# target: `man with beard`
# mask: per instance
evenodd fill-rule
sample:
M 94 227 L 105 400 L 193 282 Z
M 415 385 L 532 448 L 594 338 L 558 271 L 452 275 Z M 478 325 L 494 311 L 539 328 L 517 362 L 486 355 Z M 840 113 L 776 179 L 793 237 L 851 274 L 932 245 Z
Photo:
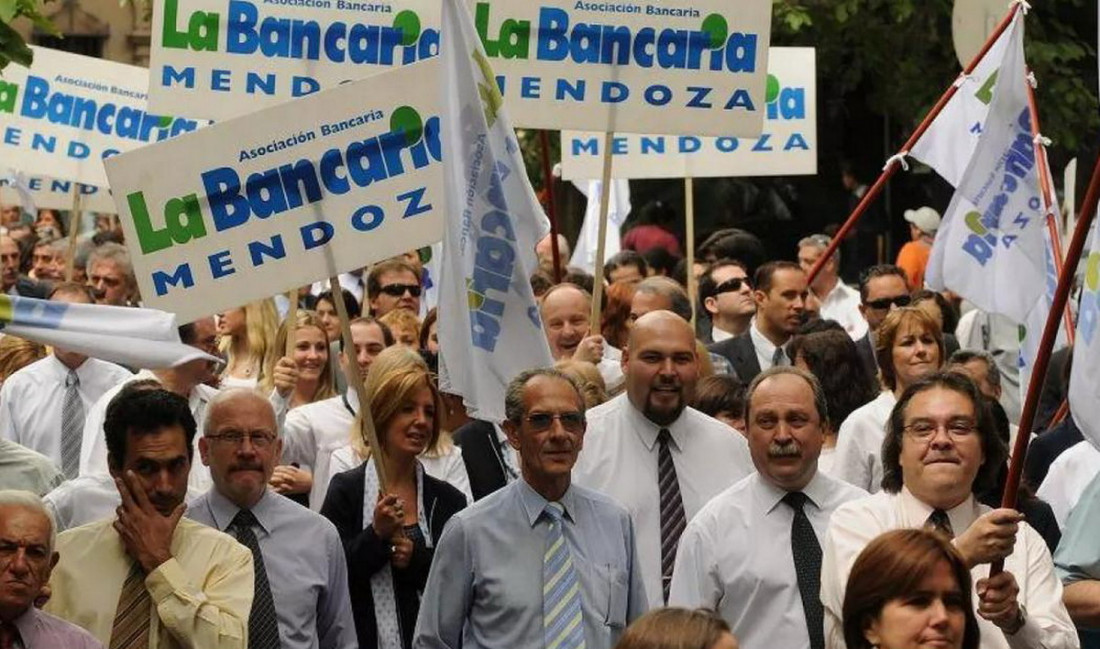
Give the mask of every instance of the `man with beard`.
M 726 620 L 737 639 L 746 647 L 778 646 L 793 649 L 822 649 L 824 645 L 823 609 L 819 600 L 821 545 L 832 512 L 842 503 L 868 495 L 862 490 L 819 473 L 817 463 L 828 418 L 824 392 L 814 375 L 793 367 L 778 367 L 760 373 L 748 388 L 746 417 L 748 444 L 757 471 L 712 499 L 687 525 L 678 551 L 670 599 L 672 605 L 713 610 Z
M 282 450 L 273 406 L 261 395 L 248 389 L 231 389 L 219 393 L 209 404 L 199 448 L 203 463 L 209 467 L 215 486 L 190 506 L 188 518 L 233 535 L 251 551 L 256 578 L 253 605 L 249 621 L 249 648 L 279 649 L 350 649 L 357 644 L 348 587 L 346 559 L 337 529 L 325 518 L 267 488 Z
M 593 435 L 586 442 L 573 475 L 577 484 L 599 491 L 627 506 L 637 530 L 638 554 L 645 587 L 651 608 L 666 604 L 677 545 L 687 522 L 713 497 L 753 471 L 747 443 L 726 425 L 687 406 L 692 397 L 698 374 L 696 343 L 689 322 L 669 311 L 653 311 L 636 319 L 622 361 L 626 382 L 626 393 L 590 411 L 588 419 Z
M 196 424 L 185 399 L 165 389 L 126 391 L 108 407 L 105 423 L 109 466 L 122 500 L 116 515 L 60 534 L 57 546 L 61 557 L 51 578 L 52 595 L 46 610 L 91 632 L 105 647 L 192 648 L 244 649 L 253 594 L 253 570 L 251 553 L 229 536 L 182 517 Z

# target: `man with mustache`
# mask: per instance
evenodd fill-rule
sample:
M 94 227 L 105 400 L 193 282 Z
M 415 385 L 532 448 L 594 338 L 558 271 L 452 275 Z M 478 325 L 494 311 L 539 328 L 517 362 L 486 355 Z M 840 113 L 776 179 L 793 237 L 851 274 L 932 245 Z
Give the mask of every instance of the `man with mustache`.
M 746 439 L 723 423 L 687 406 L 692 397 L 698 374 L 697 349 L 691 325 L 678 315 L 668 311 L 652 311 L 635 320 L 622 362 L 627 392 L 589 412 L 589 421 L 594 434 L 587 440 L 573 476 L 578 484 L 602 492 L 628 507 L 637 530 L 639 559 L 651 608 L 666 604 L 677 544 L 686 524 L 708 500 L 753 471 Z
M 229 389 L 221 392 L 210 401 L 199 449 L 204 464 L 209 466 L 215 486 L 190 506 L 187 517 L 233 536 L 252 551 L 256 588 L 248 625 L 250 649 L 351 649 L 357 645 L 348 587 L 346 560 L 337 530 L 326 518 L 274 492 L 268 485 L 282 451 L 274 410 L 268 399 L 249 389 Z
M 848 575 L 857 556 L 869 542 L 885 531 L 921 527 L 933 529 L 951 538 L 971 569 L 982 649 L 1041 647 L 1045 649 L 1076 649 L 1079 639 L 1062 600 L 1062 588 L 1044 540 L 1014 509 L 992 509 L 978 503 L 974 496 L 993 485 L 1008 453 L 978 387 L 968 377 L 952 372 L 936 372 L 909 385 L 901 395 L 888 420 L 886 437 L 882 446 L 883 492 L 841 505 L 833 515 L 825 538 L 821 577 L 821 598 L 825 611 L 826 636 L 830 649 L 844 647 L 841 615 Z M 1003 559 L 1004 571 L 991 578 L 989 565 Z
M 823 611 L 819 600 L 821 545 L 832 512 L 844 502 L 866 496 L 866 492 L 817 471 L 817 463 L 828 418 L 824 392 L 814 375 L 794 367 L 776 367 L 759 374 L 749 386 L 746 401 L 747 442 L 757 471 L 712 499 L 689 523 L 680 541 L 670 598 L 670 605 L 711 609 L 724 618 L 743 647 L 773 646 L 794 649 L 824 649 Z
M 122 648 L 174 649 L 179 648 L 246 649 L 248 616 L 253 597 L 253 571 L 251 554 L 232 537 L 182 517 L 196 425 L 185 398 L 163 389 L 122 390 L 107 408 L 105 423 L 109 467 L 122 500 L 114 516 L 61 533 L 57 546 L 61 556 L 51 579 L 52 595 L 46 610 L 89 631 L 107 647 Z

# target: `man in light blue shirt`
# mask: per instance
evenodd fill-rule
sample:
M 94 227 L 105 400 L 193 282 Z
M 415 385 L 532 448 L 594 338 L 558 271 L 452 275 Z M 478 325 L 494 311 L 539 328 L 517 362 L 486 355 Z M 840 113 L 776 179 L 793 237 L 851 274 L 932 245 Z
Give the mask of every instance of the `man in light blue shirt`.
M 348 587 L 346 560 L 337 531 L 327 519 L 266 488 L 282 452 L 274 411 L 268 399 L 252 390 L 234 389 L 221 392 L 209 402 L 203 436 L 198 443 L 203 463 L 209 466 L 215 486 L 188 507 L 187 517 L 230 534 L 253 552 L 256 591 L 249 622 L 249 649 L 354 649 L 357 645 Z
M 507 392 L 505 429 L 509 442 L 519 453 L 522 477 L 452 517 L 438 545 L 423 598 L 413 645 L 414 649 L 477 649 L 556 646 L 565 649 L 610 649 L 626 625 L 644 613 L 647 605 L 635 546 L 634 529 L 627 510 L 607 497 L 571 484 L 571 472 L 582 445 L 586 427 L 583 398 L 574 382 L 556 370 L 527 370 L 512 381 Z
M 1100 474 L 1089 485 L 1070 514 L 1059 545 L 1054 555 L 1056 573 L 1064 585 L 1063 600 L 1072 620 L 1077 625 L 1083 649 L 1096 649 L 1100 644 L 1100 569 Z

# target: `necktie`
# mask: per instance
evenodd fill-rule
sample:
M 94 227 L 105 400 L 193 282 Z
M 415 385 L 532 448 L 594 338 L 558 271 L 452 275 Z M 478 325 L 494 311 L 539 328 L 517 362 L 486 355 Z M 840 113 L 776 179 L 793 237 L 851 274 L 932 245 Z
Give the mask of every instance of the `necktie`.
M 569 548 L 565 541 L 562 529 L 563 507 L 559 502 L 550 502 L 543 510 L 550 522 L 544 555 L 543 576 L 543 612 L 545 649 L 585 649 L 585 642 L 579 581 Z
M 136 649 L 149 647 L 150 619 L 152 602 L 144 584 L 145 576 L 138 563 L 133 562 L 129 572 L 121 590 L 110 637 L 109 649 Z
M 801 492 L 790 492 L 782 499 L 794 512 L 791 533 L 791 542 L 798 585 L 805 615 L 812 649 L 824 649 L 823 617 L 823 608 L 820 598 L 820 580 L 822 553 L 818 540 L 804 509 L 808 497 Z
M 661 429 L 658 438 L 658 475 L 660 502 L 662 577 L 663 602 L 667 603 L 677 549 L 679 540 L 686 526 L 686 518 L 676 471 L 669 445 L 671 437 L 669 429 Z
M 21 638 L 17 628 L 11 623 L 0 621 L 0 649 L 15 649 L 17 641 L 21 643 L 19 646 L 22 646 Z
M 277 618 L 270 586 L 258 540 L 252 529 L 253 524 L 258 526 L 258 522 L 251 510 L 241 509 L 230 524 L 238 541 L 252 551 L 255 578 L 254 583 L 254 598 L 249 620 L 249 649 L 278 649 L 280 645 Z
M 62 469 L 67 478 L 71 479 L 76 478 L 79 472 L 79 465 L 85 412 L 82 401 L 78 390 L 80 382 L 77 373 L 70 369 L 65 380 L 66 389 L 63 402 L 62 412 L 61 445 Z
M 785 351 L 782 347 L 776 347 L 772 357 L 772 366 L 777 367 L 786 366 L 788 363 L 788 358 Z
M 935 509 L 925 523 L 925 528 L 930 529 L 945 535 L 950 539 L 955 538 L 948 514 L 943 509 Z

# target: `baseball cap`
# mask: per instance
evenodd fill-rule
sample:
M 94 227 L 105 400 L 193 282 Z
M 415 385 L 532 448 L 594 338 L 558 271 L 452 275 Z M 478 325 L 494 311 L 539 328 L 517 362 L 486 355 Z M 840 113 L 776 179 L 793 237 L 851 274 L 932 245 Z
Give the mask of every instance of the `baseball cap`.
M 927 234 L 934 234 L 938 229 L 940 225 L 941 217 L 937 211 L 930 207 L 923 206 L 915 210 L 906 210 L 904 213 L 905 220 L 914 225 L 920 230 Z

